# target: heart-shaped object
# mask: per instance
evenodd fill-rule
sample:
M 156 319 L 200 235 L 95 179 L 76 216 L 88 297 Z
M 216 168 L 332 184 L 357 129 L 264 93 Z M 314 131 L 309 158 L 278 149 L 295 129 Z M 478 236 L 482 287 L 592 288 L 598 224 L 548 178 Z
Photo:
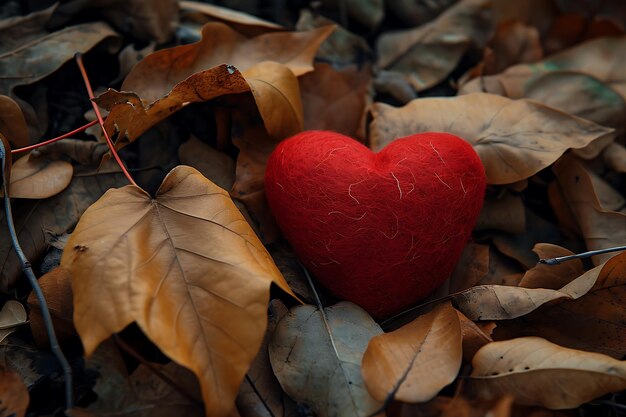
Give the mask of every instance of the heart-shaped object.
M 395 140 L 377 154 L 351 138 L 330 131 L 307 131 L 281 142 L 269 158 L 265 176 L 265 187 L 270 207 L 285 238 L 290 242 L 303 264 L 312 271 L 321 283 L 338 296 L 359 305 L 379 319 L 398 312 L 428 295 L 451 274 L 471 233 L 482 205 L 486 184 L 484 168 L 477 154 L 466 141 L 448 133 L 423 133 Z

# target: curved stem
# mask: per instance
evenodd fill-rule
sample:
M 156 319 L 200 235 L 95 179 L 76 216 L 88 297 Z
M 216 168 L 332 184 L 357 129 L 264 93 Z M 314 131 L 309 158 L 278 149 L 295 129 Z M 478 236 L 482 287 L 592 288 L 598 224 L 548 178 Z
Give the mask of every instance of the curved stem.
M 62 135 L 55 138 L 51 139 L 32 145 L 21 148 L 11 150 L 12 154 L 29 151 L 38 148 L 58 141 L 69 137 L 81 132 L 94 125 L 98 124 L 98 120 L 94 120 L 80 127 Z

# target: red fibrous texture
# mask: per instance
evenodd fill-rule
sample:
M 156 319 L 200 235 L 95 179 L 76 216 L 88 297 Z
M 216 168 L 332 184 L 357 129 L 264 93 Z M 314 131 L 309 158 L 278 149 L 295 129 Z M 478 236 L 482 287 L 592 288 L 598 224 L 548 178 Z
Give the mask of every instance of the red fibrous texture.
M 325 131 L 307 131 L 281 142 L 269 158 L 265 178 L 265 186 L 271 209 L 281 230 L 303 263 L 321 283 L 338 296 L 361 306 L 377 318 L 387 317 L 400 311 L 428 295 L 451 274 L 470 235 L 482 205 L 486 184 L 484 168 L 473 148 L 464 140 L 448 133 L 423 133 L 396 140 L 376 154 L 361 143 L 337 133 Z

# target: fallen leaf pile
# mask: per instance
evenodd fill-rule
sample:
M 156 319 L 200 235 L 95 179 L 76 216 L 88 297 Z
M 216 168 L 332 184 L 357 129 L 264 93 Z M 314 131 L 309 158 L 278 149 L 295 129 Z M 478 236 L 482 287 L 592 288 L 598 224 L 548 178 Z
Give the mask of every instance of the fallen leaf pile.
M 0 416 L 119 416 L 296 417 L 619 416 L 626 406 L 626 251 L 605 252 L 552 265 L 538 261 L 626 245 L 626 5 L 618 1 L 586 2 L 502 0 L 384 1 L 323 0 L 318 2 L 130 0 L 129 1 L 6 2 L 0 6 L 0 136 L 6 153 L 4 174 L 17 237 L 38 278 L 48 306 L 32 292 L 12 243 L 4 209 L 0 216 Z M 453 133 L 470 143 L 484 164 L 488 185 L 480 218 L 451 277 L 429 297 L 396 316 L 377 321 L 359 306 L 336 298 L 309 275 L 280 233 L 266 200 L 263 178 L 268 157 L 280 141 L 304 130 L 330 130 L 353 137 L 376 152 L 401 137 L 428 131 Z M 73 405 L 65 411 L 61 367 L 50 350 L 46 321 L 49 315 L 74 373 Z M 73 57 L 81 52 L 105 122 L 50 145 L 29 147 L 79 128 L 96 118 Z M 138 185 L 129 185 L 106 145 L 104 130 Z

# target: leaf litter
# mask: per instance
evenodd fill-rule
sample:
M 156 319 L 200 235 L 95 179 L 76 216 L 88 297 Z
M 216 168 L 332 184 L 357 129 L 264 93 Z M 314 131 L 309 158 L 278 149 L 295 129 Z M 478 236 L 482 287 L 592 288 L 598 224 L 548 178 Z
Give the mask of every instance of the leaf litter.
M 85 359 L 93 376 L 89 387 L 76 389 L 76 405 L 68 415 L 85 416 L 123 415 L 294 416 L 308 415 L 467 416 L 564 415 L 552 410 L 574 408 L 585 417 L 623 407 L 626 309 L 624 253 L 614 252 L 551 266 L 536 260 L 626 245 L 624 50 L 625 6 L 607 3 L 595 9 L 556 0 L 549 8 L 540 2 L 463 0 L 458 2 L 320 2 L 311 7 L 252 1 L 242 4 L 162 0 L 147 8 L 143 2 L 67 2 L 44 9 L 29 5 L 0 7 L 0 67 L 5 75 L 0 82 L 0 135 L 7 151 L 5 167 L 18 237 L 28 259 L 42 272 L 40 280 L 59 339 L 80 377 Z M 305 129 L 328 129 L 352 136 L 377 152 L 394 139 L 424 131 L 451 132 L 472 143 L 484 164 L 489 184 L 480 219 L 452 276 L 432 296 L 396 318 L 377 324 L 366 312 L 305 281 L 298 259 L 281 237 L 264 195 L 263 178 L 267 158 L 280 141 Z M 49 339 L 38 298 L 29 289 L 7 232 L 0 233 L 1 332 L 14 332 L 3 341 L 5 364 L 0 373 L 1 413 L 40 415 L 63 406 L 60 399 L 40 395 L 62 382 L 55 359 L 46 352 Z M 70 59 L 77 52 L 86 53 L 87 70 L 101 93 L 94 101 L 108 113 L 104 125 L 137 185 L 131 187 L 112 162 L 101 135 L 92 130 L 21 155 L 20 149 L 76 128 L 91 106 Z M 322 304 L 301 304 L 294 292 L 309 300 L 318 290 Z M 56 95 L 59 79 L 64 81 L 62 101 Z

